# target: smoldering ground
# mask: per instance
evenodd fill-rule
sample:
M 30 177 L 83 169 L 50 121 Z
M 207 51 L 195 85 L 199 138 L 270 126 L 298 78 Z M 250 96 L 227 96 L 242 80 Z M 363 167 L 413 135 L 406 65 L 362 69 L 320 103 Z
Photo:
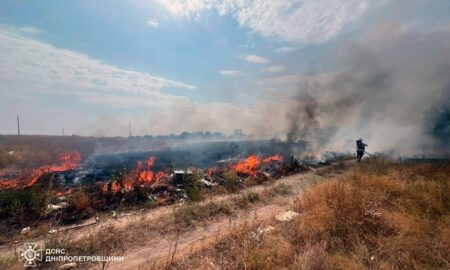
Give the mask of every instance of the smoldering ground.
M 286 116 L 290 121 L 287 139 L 300 139 L 311 141 L 316 151 L 352 149 L 355 140 L 360 137 L 364 138 L 372 151 L 394 152 L 398 154 L 434 153 L 441 154 L 449 151 L 449 142 L 450 54 L 450 28 L 419 30 L 407 26 L 391 24 L 384 24 L 375 26 L 357 41 L 343 42 L 337 51 L 337 57 L 329 64 L 338 67 L 328 77 L 300 88 L 296 103 Z

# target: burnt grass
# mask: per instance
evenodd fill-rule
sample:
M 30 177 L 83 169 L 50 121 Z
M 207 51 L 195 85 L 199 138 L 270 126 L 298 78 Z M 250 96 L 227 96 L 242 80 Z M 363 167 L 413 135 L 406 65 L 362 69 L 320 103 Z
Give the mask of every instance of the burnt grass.
M 113 211 L 130 211 L 140 209 L 148 209 L 164 205 L 172 204 L 184 198 L 189 203 L 187 207 L 177 210 L 176 218 L 177 222 L 187 224 L 220 214 L 233 214 L 236 209 L 245 207 L 250 203 L 258 202 L 259 198 L 257 194 L 249 193 L 230 205 L 226 203 L 213 203 L 198 207 L 197 203 L 208 197 L 220 194 L 235 193 L 247 187 L 259 184 L 263 181 L 276 181 L 266 178 L 262 179 L 249 177 L 241 179 L 232 171 L 224 172 L 224 183 L 214 187 L 202 187 L 199 181 L 204 173 L 199 173 L 188 177 L 189 182 L 185 188 L 185 195 L 181 194 L 174 186 L 169 183 L 147 187 L 134 186 L 131 190 L 124 192 L 109 189 L 105 191 L 102 185 L 95 183 L 74 187 L 71 193 L 64 196 L 66 206 L 60 210 L 49 212 L 47 206 L 61 204 L 60 197 L 51 192 L 55 185 L 55 176 L 50 174 L 45 176 L 34 186 L 23 189 L 8 189 L 0 191 L 0 228 L 3 232 L 0 236 L 0 244 L 6 244 L 16 239 L 44 234 L 50 229 L 58 226 L 81 222 L 95 215 L 109 214 Z M 20 229 L 31 226 L 31 232 L 26 235 L 19 235 Z M 274 190 L 273 193 L 289 192 L 288 188 L 284 188 L 278 184 L 279 191 Z M 152 199 L 155 195 L 160 196 L 158 200 Z M 116 178 L 116 181 L 120 181 L 120 174 Z
M 213 246 L 195 252 L 159 267 L 163 269 L 346 269 L 450 269 L 450 162 L 436 164 L 403 164 L 380 158 L 368 158 L 362 162 L 349 174 L 337 181 L 319 183 L 306 190 L 302 196 L 297 198 L 291 207 L 301 215 L 291 222 L 281 224 L 273 221 L 255 225 L 236 228 L 232 233 L 217 240 Z M 264 233 L 261 237 L 255 238 L 254 232 L 269 225 L 276 229 Z
M 157 155 L 157 166 L 171 162 L 180 167 L 216 164 L 218 160 L 229 158 L 238 154 L 242 156 L 261 153 L 267 154 L 284 153 L 295 147 L 303 149 L 304 145 L 300 144 L 291 145 L 266 141 L 238 142 L 233 144 L 237 147 L 230 149 L 230 142 L 215 142 L 192 144 L 188 144 L 179 149 L 167 150 L 165 146 L 185 141 L 181 136 L 141 138 L 102 138 L 71 136 L 6 136 L 0 135 L 0 169 L 17 169 L 27 171 L 43 165 L 53 164 L 61 153 L 71 151 L 78 151 L 84 160 L 95 152 L 104 153 L 96 156 L 91 162 L 101 171 L 100 175 L 108 181 L 120 181 L 120 168 L 146 158 L 150 155 Z M 82 181 L 81 186 L 65 178 L 74 178 L 76 174 L 72 171 L 60 173 L 47 174 L 40 178 L 38 183 L 30 188 L 0 190 L 0 228 L 3 232 L 0 236 L 0 244 L 8 241 L 12 235 L 17 234 L 22 228 L 31 226 L 33 232 L 35 227 L 42 223 L 62 225 L 79 222 L 98 213 L 121 210 L 125 211 L 137 208 L 149 208 L 173 203 L 181 197 L 176 193 L 175 188 L 168 185 L 147 189 L 136 186 L 130 191 L 123 193 L 110 191 L 104 192 L 96 182 L 100 180 L 98 175 L 93 174 L 91 180 Z M 186 191 L 189 201 L 200 201 L 207 195 L 229 192 L 236 192 L 248 186 L 260 183 L 251 179 L 241 180 L 231 174 L 220 178 L 224 181 L 221 186 L 210 189 L 201 188 L 196 184 L 187 186 Z M 49 191 L 65 189 L 68 185 L 73 189 L 72 193 L 66 195 L 68 206 L 63 209 L 49 215 L 46 207 L 50 204 L 59 204 L 58 196 Z M 155 152 L 123 154 L 110 154 L 131 149 L 142 149 L 144 145 L 148 149 L 160 149 Z M 154 194 L 163 194 L 165 199 L 156 201 L 148 198 Z M 294 167 L 285 169 L 292 173 L 297 172 Z M 11 150 L 15 150 L 13 155 L 7 154 Z

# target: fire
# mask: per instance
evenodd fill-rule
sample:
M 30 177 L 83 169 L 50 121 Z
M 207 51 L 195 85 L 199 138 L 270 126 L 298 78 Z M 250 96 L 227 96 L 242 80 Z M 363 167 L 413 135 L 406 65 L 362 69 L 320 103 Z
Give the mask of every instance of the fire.
M 121 189 L 121 185 L 117 182 L 113 182 L 112 184 L 111 182 L 111 191 L 113 192 L 117 192 Z M 107 191 L 108 189 L 108 185 L 105 185 L 104 191 Z
M 20 185 L 18 180 L 12 179 L 14 180 L 4 180 L 2 179 L 0 183 L 0 189 L 15 188 L 19 188 L 19 184 Z
M 152 171 L 145 171 L 147 170 L 140 172 L 139 175 L 139 180 L 143 181 L 144 182 L 152 182 L 154 177 L 154 175 Z
M 277 155 L 270 156 L 263 159 L 255 155 L 252 155 L 248 157 L 244 160 L 238 162 L 233 165 L 231 165 L 231 169 L 235 170 L 238 173 L 244 174 L 252 176 L 256 176 L 257 172 L 261 169 L 261 165 L 275 161 L 277 162 L 282 161 L 284 160 L 283 156 L 277 154 Z M 215 171 L 213 170 L 212 169 L 211 173 Z M 208 170 L 208 173 L 210 173 L 210 170 Z
M 282 161 L 284 160 L 283 156 L 277 154 L 277 155 L 270 156 L 264 159 L 263 162 L 265 163 L 269 163 L 273 161 Z
M 54 172 L 62 172 L 75 169 L 78 167 L 81 160 L 81 156 L 79 152 L 75 151 L 67 153 L 65 153 L 59 156 L 60 165 L 47 166 L 43 166 L 33 171 L 32 175 L 29 179 L 29 181 L 26 187 L 30 187 L 36 183 L 40 178 L 42 176 L 47 173 Z
M 219 168 L 217 167 L 211 167 L 209 168 L 208 168 L 206 172 L 207 174 L 207 175 L 211 176 L 215 174 L 215 173 L 219 171 Z
M 168 176 L 168 174 L 164 172 L 159 172 L 157 173 L 156 173 L 155 177 L 156 181 L 159 181 L 163 178 Z
M 161 172 L 153 173 L 152 168 L 154 166 L 155 162 L 155 157 L 151 157 L 145 162 L 147 167 L 146 169 L 142 169 L 142 162 L 138 162 L 138 167 L 137 165 L 138 173 L 138 182 L 141 182 L 141 184 L 154 182 L 159 181 L 163 178 L 167 176 L 167 173 L 163 172 Z
M 155 157 L 151 157 L 144 162 L 138 160 L 136 167 L 130 172 L 126 176 L 123 181 L 119 182 L 117 181 L 113 182 L 111 187 L 111 191 L 116 192 L 122 189 L 131 189 L 135 185 L 145 186 L 146 185 L 152 184 L 159 181 L 168 176 L 168 173 L 162 171 L 154 173 L 152 170 L 156 160 Z M 103 188 L 104 192 L 108 190 L 108 183 Z
M 236 171 L 236 172 L 249 175 L 255 176 L 257 171 L 257 167 L 259 166 L 261 162 L 259 157 L 254 155 L 253 155 L 251 156 L 250 156 L 246 159 L 237 163 L 231 167 Z
M 61 191 L 53 191 L 53 194 L 58 197 L 65 196 L 72 194 L 74 191 L 74 189 L 73 188 L 69 188 L 69 189 Z
M 64 153 L 59 156 L 58 161 L 55 165 L 45 165 L 33 170 L 31 173 L 31 175 L 25 178 L 22 177 L 17 179 L 4 180 L 0 181 L 0 188 L 21 188 L 30 187 L 34 185 L 42 176 L 48 173 L 55 172 L 62 172 L 70 170 L 75 170 L 79 166 L 81 159 L 81 155 L 77 150 L 72 152 Z

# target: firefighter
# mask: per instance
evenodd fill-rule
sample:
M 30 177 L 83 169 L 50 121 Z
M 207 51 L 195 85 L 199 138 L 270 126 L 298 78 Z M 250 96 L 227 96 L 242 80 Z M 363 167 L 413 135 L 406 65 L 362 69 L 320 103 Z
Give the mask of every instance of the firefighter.
M 360 161 L 362 158 L 365 152 L 365 147 L 369 145 L 363 143 L 363 138 L 362 140 L 361 138 L 357 140 L 356 143 L 357 157 L 357 161 Z

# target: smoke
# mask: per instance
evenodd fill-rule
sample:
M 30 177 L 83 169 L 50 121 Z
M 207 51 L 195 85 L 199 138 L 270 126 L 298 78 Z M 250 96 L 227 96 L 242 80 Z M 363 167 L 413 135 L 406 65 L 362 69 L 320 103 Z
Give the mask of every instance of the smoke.
M 126 114 L 105 115 L 99 118 L 91 125 L 90 132 L 96 136 L 128 135 L 128 123 L 131 123 L 131 133 L 138 136 L 147 135 L 158 135 L 179 134 L 183 132 L 193 132 L 202 131 L 221 132 L 230 135 L 237 129 L 241 129 L 246 135 L 251 135 L 255 138 L 269 138 L 273 137 L 275 133 L 284 131 L 287 124 L 285 117 L 287 109 L 282 104 L 273 102 L 254 102 L 258 104 L 251 106 L 240 106 L 229 103 L 210 103 L 202 104 L 188 100 L 184 100 L 170 105 L 160 110 L 139 116 Z
M 301 138 L 305 140 L 311 140 L 318 130 L 319 126 L 318 117 L 318 113 L 319 105 L 315 98 L 308 93 L 298 99 L 298 103 L 295 106 L 292 111 L 288 112 L 288 117 L 291 121 L 290 122 L 290 129 L 287 135 L 288 142 L 293 142 L 297 141 Z
M 450 29 L 420 30 L 393 24 L 381 24 L 371 28 L 360 40 L 349 42 L 343 40 L 336 53 L 337 57 L 327 64 L 337 67 L 335 71 L 319 78 L 311 76 L 312 83 L 300 88 L 297 100 L 286 117 L 289 121 L 288 140 L 296 140 L 300 139 L 310 141 L 317 154 L 324 150 L 344 151 L 353 149 L 355 140 L 361 136 L 369 145 L 369 151 L 387 151 L 402 155 L 421 153 L 443 153 L 449 151 L 449 139 L 450 57 Z
M 443 154 L 449 151 L 450 73 L 450 28 L 429 28 L 425 30 L 404 24 L 388 23 L 380 23 L 365 30 L 364 35 L 345 40 L 341 40 L 324 63 L 327 71 L 313 75 L 276 77 L 263 80 L 265 85 L 277 84 L 283 80 L 300 84 L 294 99 L 274 100 L 284 94 L 279 91 L 273 94 L 269 103 L 262 94 L 255 106 L 240 106 L 229 103 L 211 103 L 203 104 L 183 99 L 150 117 L 146 115 L 139 119 L 123 116 L 100 121 L 108 124 L 104 130 L 100 128 L 106 125 L 96 124 L 92 129 L 101 135 L 109 132 L 113 134 L 128 132 L 128 122 L 132 123 L 132 133 L 137 135 L 179 133 L 186 131 L 221 131 L 229 134 L 235 129 L 240 128 L 247 134 L 253 134 L 255 138 L 271 138 L 285 132 L 287 142 L 308 141 L 314 152 L 319 155 L 325 151 L 347 152 L 355 150 L 355 140 L 362 137 L 368 145 L 367 152 L 392 152 L 399 155 L 411 155 L 423 153 Z M 112 125 L 120 128 L 115 132 L 110 132 Z
M 446 105 L 440 108 L 434 108 L 426 114 L 424 123 L 427 133 L 435 139 L 437 144 L 439 144 L 443 149 L 450 144 L 450 105 L 446 103 Z

